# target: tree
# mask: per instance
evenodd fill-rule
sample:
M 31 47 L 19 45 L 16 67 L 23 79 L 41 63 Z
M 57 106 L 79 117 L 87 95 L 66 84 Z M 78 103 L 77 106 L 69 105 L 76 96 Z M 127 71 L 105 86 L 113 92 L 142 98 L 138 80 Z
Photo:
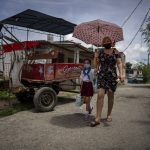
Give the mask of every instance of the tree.
M 142 62 L 138 62 L 140 63 L 135 64 L 133 68 L 139 70 L 137 71 L 142 71 L 144 66 L 146 65 Z
M 134 69 L 137 69 L 138 71 L 142 71 L 143 79 L 144 83 L 147 83 L 150 79 L 150 67 L 147 65 L 141 62 L 137 63 L 134 67 Z
M 126 62 L 126 72 L 127 74 L 131 73 L 132 69 L 131 70 L 132 64 L 130 62 Z
M 147 65 L 145 65 L 142 70 L 143 78 L 143 80 L 146 84 L 146 82 L 150 81 L 150 67 Z

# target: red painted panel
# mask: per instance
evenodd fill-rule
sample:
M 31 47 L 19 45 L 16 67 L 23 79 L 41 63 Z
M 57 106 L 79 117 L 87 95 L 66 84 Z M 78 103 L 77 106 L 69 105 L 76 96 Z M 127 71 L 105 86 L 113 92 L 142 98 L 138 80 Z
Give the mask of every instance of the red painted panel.
M 22 77 L 20 78 L 24 78 L 34 80 L 44 80 L 44 64 L 26 64 L 23 66 L 22 73 Z
M 57 80 L 58 79 L 64 80 L 70 78 L 79 77 L 82 69 L 83 68 L 83 64 L 76 64 L 64 63 L 62 64 L 26 64 L 23 66 L 22 73 L 22 79 L 35 80 L 49 81 L 55 79 Z
M 55 72 L 54 68 L 54 64 L 45 64 L 45 80 L 53 80 L 54 78 L 54 70 Z
M 55 79 L 65 79 L 70 78 L 79 77 L 82 69 L 83 68 L 83 64 L 74 64 L 64 63 L 66 64 L 62 63 L 64 64 L 56 64 L 55 69 L 56 69 L 55 74 Z

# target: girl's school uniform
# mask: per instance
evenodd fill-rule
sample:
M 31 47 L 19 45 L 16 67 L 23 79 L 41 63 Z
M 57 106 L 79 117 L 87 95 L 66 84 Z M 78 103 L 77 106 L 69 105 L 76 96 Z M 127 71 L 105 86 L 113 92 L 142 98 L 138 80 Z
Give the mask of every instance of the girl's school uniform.
M 91 69 L 89 72 L 88 69 L 84 69 L 81 73 L 80 77 L 80 81 L 82 82 L 81 92 L 81 96 L 84 96 L 89 97 L 93 96 L 94 90 L 93 92 L 93 87 L 94 73 L 94 69 Z

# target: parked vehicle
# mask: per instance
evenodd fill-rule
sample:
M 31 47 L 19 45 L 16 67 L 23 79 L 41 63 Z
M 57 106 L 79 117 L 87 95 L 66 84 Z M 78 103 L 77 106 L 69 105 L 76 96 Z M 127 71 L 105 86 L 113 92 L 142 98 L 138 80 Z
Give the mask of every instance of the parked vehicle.
M 143 83 L 143 76 L 139 76 L 135 77 L 129 77 L 128 79 L 128 83 Z

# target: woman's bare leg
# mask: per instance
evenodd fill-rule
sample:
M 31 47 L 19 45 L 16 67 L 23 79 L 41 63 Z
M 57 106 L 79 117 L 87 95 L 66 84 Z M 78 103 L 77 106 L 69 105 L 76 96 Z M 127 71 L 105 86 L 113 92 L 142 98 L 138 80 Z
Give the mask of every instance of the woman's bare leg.
M 90 110 L 89 109 L 90 102 L 89 101 L 89 97 L 84 96 L 84 102 L 86 105 L 86 111 Z
M 108 98 L 108 107 L 107 118 L 109 119 L 110 118 L 111 120 L 111 115 L 114 102 L 114 92 L 109 91 L 107 94 Z
M 104 98 L 105 94 L 105 90 L 101 88 L 102 89 L 99 89 L 97 97 L 97 101 L 96 108 L 97 109 L 96 112 L 96 116 L 95 121 L 100 122 L 101 116 L 103 105 Z
M 91 98 L 90 97 L 86 97 L 86 111 L 89 111 L 91 109 L 90 104 L 90 100 Z

